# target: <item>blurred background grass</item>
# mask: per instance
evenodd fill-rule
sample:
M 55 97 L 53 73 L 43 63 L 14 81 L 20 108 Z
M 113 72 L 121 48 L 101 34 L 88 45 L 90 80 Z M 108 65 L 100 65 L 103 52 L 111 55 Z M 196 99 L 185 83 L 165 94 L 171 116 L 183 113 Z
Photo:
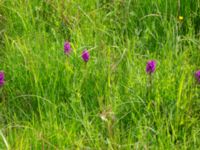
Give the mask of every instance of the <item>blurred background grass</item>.
M 1 135 L 0 140 L 0 149 L 23 149 L 196 149 L 200 148 L 200 106 L 199 87 L 195 84 L 194 73 L 200 66 L 199 42 L 200 12 L 200 2 L 195 0 L 180 0 L 180 12 L 178 13 L 178 2 L 173 0 L 166 1 L 162 0 L 102 0 L 90 1 L 76 0 L 72 1 L 56 0 L 0 0 L 0 64 L 6 75 L 6 84 L 1 91 L 0 118 Z M 147 76 L 145 70 L 146 61 L 154 58 L 157 62 L 157 69 L 154 75 L 152 92 L 150 97 L 146 97 L 147 89 Z M 74 52 L 68 57 L 64 56 L 63 45 L 66 40 L 71 42 Z M 81 54 L 84 47 L 89 50 L 91 57 L 86 67 L 81 58 Z M 179 15 L 184 17 L 183 21 L 178 20 Z

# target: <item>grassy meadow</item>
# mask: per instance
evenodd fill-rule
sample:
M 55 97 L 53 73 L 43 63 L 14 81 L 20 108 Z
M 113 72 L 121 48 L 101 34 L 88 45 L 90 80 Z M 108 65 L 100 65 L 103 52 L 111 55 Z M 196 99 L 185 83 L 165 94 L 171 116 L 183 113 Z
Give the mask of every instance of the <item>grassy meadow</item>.
M 200 0 L 172 0 L 0 0 L 0 70 L 5 73 L 5 83 L 0 89 L 0 149 L 17 150 L 49 150 L 53 149 L 86 150 L 136 150 L 158 149 L 162 150 L 200 149 L 200 85 L 196 80 L 194 75 L 196 71 L 200 69 Z M 156 60 L 156 71 L 150 75 L 146 71 L 146 65 L 149 60 Z M 70 55 L 66 55 L 63 48 L 65 41 L 69 41 L 72 48 Z M 86 64 L 82 59 L 81 54 L 84 49 L 88 50 L 90 58 Z

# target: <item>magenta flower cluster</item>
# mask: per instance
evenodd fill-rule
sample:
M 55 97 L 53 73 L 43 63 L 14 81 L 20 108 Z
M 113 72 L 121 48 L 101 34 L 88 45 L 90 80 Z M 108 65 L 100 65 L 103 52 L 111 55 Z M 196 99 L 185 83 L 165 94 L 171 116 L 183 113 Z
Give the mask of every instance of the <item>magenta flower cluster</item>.
M 155 60 L 151 60 L 147 62 L 146 68 L 146 72 L 149 74 L 151 74 L 155 72 L 156 66 L 156 61 Z
M 4 72 L 1 71 L 0 74 L 0 87 L 4 85 L 5 81 L 4 77 L 5 78 Z
M 85 49 L 82 53 L 82 58 L 85 62 L 89 62 L 88 61 L 90 57 L 89 52 L 86 50 Z
M 154 60 L 149 60 L 146 65 L 146 73 L 150 75 L 151 75 L 155 72 L 156 68 L 156 61 Z M 70 54 L 72 50 L 70 43 L 71 42 L 65 42 L 64 45 L 64 52 L 66 55 L 70 55 Z M 88 50 L 84 49 L 82 53 L 82 58 L 84 62 L 88 62 L 90 58 L 90 54 L 89 54 Z M 198 83 L 200 83 L 200 70 L 199 70 L 195 73 L 195 77 Z M 4 82 L 4 75 L 1 75 L 0 78 L 0 87 Z
M 155 72 L 156 68 L 156 61 L 154 60 L 150 60 L 147 62 L 146 69 L 147 74 L 151 74 L 150 75 Z M 199 70 L 195 72 L 195 77 L 197 82 L 200 84 L 200 70 Z
M 72 51 L 71 46 L 69 42 L 65 42 L 64 45 L 64 53 L 67 55 L 69 55 L 71 52 Z M 90 57 L 90 56 L 89 52 L 85 49 L 82 53 L 82 57 L 83 61 L 88 62 Z
M 71 50 L 71 46 L 69 42 L 65 42 L 64 45 L 64 53 L 68 55 L 70 54 Z
M 151 74 L 155 72 L 156 68 L 156 61 L 154 60 L 149 60 L 146 65 L 146 73 L 151 75 Z M 64 45 L 64 52 L 67 56 L 68 55 L 71 53 L 72 49 L 70 43 L 71 42 L 65 42 Z M 85 49 L 84 51 L 83 49 L 82 56 L 83 61 L 88 62 L 90 58 L 90 56 L 89 52 Z M 0 71 L 0 87 L 2 87 L 5 83 L 5 76 L 3 71 Z M 198 83 L 200 83 L 200 70 L 199 70 L 195 72 L 195 77 Z
M 195 77 L 198 83 L 200 83 L 200 70 L 199 70 L 195 72 Z

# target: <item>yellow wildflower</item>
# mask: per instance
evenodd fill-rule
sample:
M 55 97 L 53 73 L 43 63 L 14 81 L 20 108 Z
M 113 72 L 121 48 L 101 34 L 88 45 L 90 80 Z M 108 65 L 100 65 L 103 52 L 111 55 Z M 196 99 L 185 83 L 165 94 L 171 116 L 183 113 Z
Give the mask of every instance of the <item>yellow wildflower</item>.
M 183 21 L 184 17 L 183 19 L 183 16 L 179 16 L 179 21 Z

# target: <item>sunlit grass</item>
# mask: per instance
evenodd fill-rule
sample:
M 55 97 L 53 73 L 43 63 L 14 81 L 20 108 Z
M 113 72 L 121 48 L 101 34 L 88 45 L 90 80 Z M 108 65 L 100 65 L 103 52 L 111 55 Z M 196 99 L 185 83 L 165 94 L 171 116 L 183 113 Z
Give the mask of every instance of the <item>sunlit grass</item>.
M 4 70 L 6 83 L 1 89 L 0 116 L 0 149 L 124 149 L 200 149 L 200 107 L 199 86 L 195 79 L 194 73 L 200 69 L 199 40 L 197 23 L 199 14 L 198 9 L 200 5 L 198 1 L 193 3 L 187 2 L 181 4 L 181 14 L 183 18 L 180 23 L 180 16 L 177 16 L 177 2 L 172 0 L 166 1 L 162 0 L 148 1 L 131 0 L 127 1 L 85 1 L 81 0 L 71 1 L 44 1 L 34 0 L 30 1 L 22 0 L 2 0 L 0 4 L 0 70 Z M 146 64 L 148 60 L 156 60 L 156 69 L 152 77 L 151 92 L 148 93 L 149 76 L 146 72 Z M 63 47 L 66 41 L 70 42 L 72 49 L 69 55 L 65 55 Z M 89 52 L 90 58 L 87 64 L 82 60 L 82 53 L 86 48 Z

